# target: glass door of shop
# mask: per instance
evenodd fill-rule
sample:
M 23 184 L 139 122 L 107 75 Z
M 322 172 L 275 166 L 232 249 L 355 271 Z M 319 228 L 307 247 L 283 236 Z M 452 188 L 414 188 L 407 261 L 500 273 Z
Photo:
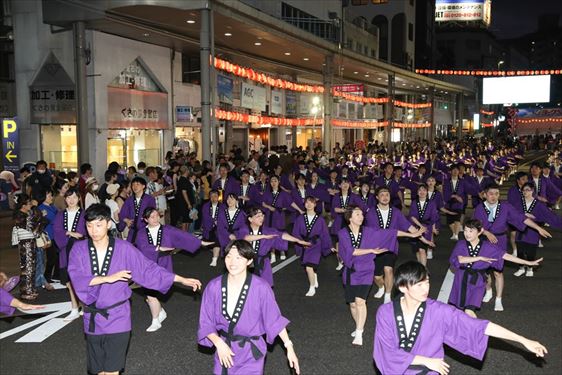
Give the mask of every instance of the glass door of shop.
M 77 144 L 76 125 L 71 124 L 67 125 L 40 125 L 41 141 L 41 156 L 48 164 L 49 168 L 62 171 L 77 170 Z
M 143 161 L 149 166 L 155 166 L 160 165 L 161 161 L 162 147 L 162 130 L 130 129 L 124 130 L 110 130 L 108 136 L 107 151 L 108 157 L 107 162 L 117 161 L 123 167 L 136 166 L 139 162 Z
M 114 161 L 118 162 L 122 167 L 126 166 L 126 156 L 127 142 L 125 138 L 117 137 L 112 138 L 108 138 L 107 149 L 107 162 L 108 164 Z

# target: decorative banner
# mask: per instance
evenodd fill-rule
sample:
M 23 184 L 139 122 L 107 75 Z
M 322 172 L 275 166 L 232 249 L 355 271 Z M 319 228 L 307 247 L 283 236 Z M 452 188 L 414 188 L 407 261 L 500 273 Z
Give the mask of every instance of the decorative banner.
M 286 92 L 285 94 L 286 106 L 285 105 L 286 111 L 286 115 L 297 115 L 297 94 L 293 92 Z
M 271 92 L 270 113 L 273 114 L 280 114 L 280 115 L 284 114 L 283 107 L 284 109 L 283 102 L 283 91 L 273 90 Z
M 248 114 L 217 109 L 216 109 L 214 114 L 217 119 L 222 120 L 250 123 L 261 125 L 290 126 L 306 126 L 323 125 L 323 118 L 319 118 L 315 119 L 311 118 L 301 119 L 278 117 L 272 117 Z
M 422 124 L 414 123 L 409 123 L 393 122 L 393 127 L 398 128 L 426 128 L 431 127 L 431 123 L 420 123 Z
M 2 155 L 4 170 L 11 171 L 17 176 L 19 173 L 19 158 L 20 154 L 19 131 L 19 125 L 17 117 L 12 118 L 4 118 L 2 121 Z
M 242 82 L 241 91 L 241 107 L 259 111 L 264 112 L 266 109 L 266 88 Z
M 423 108 L 428 108 L 432 107 L 432 104 L 430 103 L 410 103 L 404 102 L 397 100 L 393 100 L 393 102 L 394 106 L 410 108 L 418 109 Z
M 324 87 L 320 85 L 313 85 L 301 84 L 276 78 L 265 74 L 256 72 L 252 69 L 243 67 L 215 57 L 214 60 L 214 68 L 225 71 L 240 77 L 249 79 L 256 82 L 273 87 L 289 90 L 301 92 L 320 93 L 324 93 Z
M 226 104 L 233 105 L 233 79 L 219 74 L 217 77 L 217 90 L 219 101 Z
M 333 91 L 345 93 L 352 93 L 355 95 L 362 96 L 364 93 L 364 85 L 362 84 L 344 84 L 342 85 L 333 85 L 332 88 Z
M 356 121 L 337 119 L 332 119 L 330 122 L 332 126 L 342 128 L 372 128 L 383 127 L 388 126 L 388 121 L 382 121 L 382 122 L 370 120 Z
M 562 74 L 562 69 L 536 70 L 490 70 L 446 70 L 424 69 L 415 69 L 415 73 L 421 74 L 436 75 L 453 75 L 476 76 L 516 76 L 539 75 L 558 75 Z

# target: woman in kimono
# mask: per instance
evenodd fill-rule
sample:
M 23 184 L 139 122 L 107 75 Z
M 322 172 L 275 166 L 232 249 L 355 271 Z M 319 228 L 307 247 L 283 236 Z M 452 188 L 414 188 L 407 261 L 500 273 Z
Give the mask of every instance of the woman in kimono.
M 427 229 L 423 236 L 428 242 L 433 242 L 433 226 L 439 221 L 440 217 L 434 202 L 427 199 L 427 185 L 424 182 L 417 187 L 417 199 L 413 200 L 410 206 L 409 218 L 412 223 L 419 227 L 427 228 Z M 429 245 L 417 240 L 411 241 L 417 260 L 425 266 L 427 263 L 427 254 L 426 249 L 429 249 Z
M 287 351 L 288 364 L 298 375 L 300 372 L 298 360 L 286 329 L 289 322 L 281 313 L 272 290 L 266 281 L 248 271 L 255 258 L 254 248 L 247 241 L 237 240 L 230 243 L 225 249 L 225 262 L 227 273 L 210 281 L 203 294 L 199 319 L 198 344 L 216 348 L 213 373 L 217 375 L 224 374 L 263 374 L 267 349 L 266 342 L 272 345 L 277 335 L 281 338 Z
M 530 340 L 489 321 L 472 318 L 456 308 L 428 298 L 429 288 L 429 275 L 427 270 L 421 263 L 409 261 L 396 268 L 394 288 L 397 297 L 390 303 L 382 306 L 377 310 L 373 357 L 376 365 L 383 375 L 407 374 L 405 375 L 424 374 L 432 375 L 449 373 L 449 366 L 444 360 L 444 344 L 458 351 L 481 361 L 485 354 L 490 336 L 512 341 L 518 342 L 538 357 L 543 357 L 547 352 L 546 348 L 538 342 Z
M 363 332 L 367 314 L 366 301 L 373 282 L 373 275 L 375 271 L 375 259 L 377 255 L 389 251 L 387 244 L 396 241 L 398 235 L 411 237 L 415 235 L 391 229 L 376 230 L 363 225 L 364 219 L 363 212 L 360 207 L 351 205 L 346 211 L 344 218 L 347 225 L 338 232 L 338 240 L 339 246 L 338 253 L 344 264 L 344 269 L 342 276 L 345 292 L 346 303 L 350 304 L 350 311 L 355 323 L 355 331 L 350 335 L 354 338 L 352 344 L 360 346 L 363 344 Z
M 210 264 L 211 267 L 216 267 L 220 252 L 220 244 L 218 240 L 217 228 L 219 212 L 222 206 L 219 202 L 219 190 L 212 189 L 209 193 L 209 201 L 204 203 L 201 209 L 202 218 L 201 223 L 202 237 L 204 241 L 212 242 L 214 245 L 212 249 L 212 260 Z
M 257 207 L 251 207 L 247 214 L 249 225 L 241 228 L 237 234 L 236 237 L 250 242 L 256 254 L 254 265 L 254 273 L 267 281 L 273 287 L 273 275 L 269 255 L 269 253 L 275 249 L 282 251 L 286 251 L 288 247 L 288 242 L 294 242 L 306 247 L 311 246 L 310 242 L 304 241 L 294 237 L 286 233 L 264 225 L 265 216 L 261 208 Z
M 523 195 L 521 201 L 518 205 L 514 205 L 515 209 L 523 213 L 529 218 L 539 223 L 548 223 L 553 228 L 558 229 L 562 229 L 562 217 L 556 214 L 534 196 L 534 183 L 527 182 L 523 185 L 521 190 Z M 517 256 L 523 260 L 534 261 L 536 257 L 537 249 L 539 245 L 540 237 L 539 233 L 534 229 L 528 226 L 522 231 L 517 231 L 515 241 L 517 245 Z M 533 277 L 534 273 L 532 268 L 522 266 L 513 274 L 518 277 L 524 274 L 528 277 Z
M 117 374 L 124 370 L 131 331 L 131 306 L 129 301 L 132 294 L 129 284 L 130 279 L 143 287 L 166 293 L 176 281 L 196 291 L 202 287 L 199 280 L 182 277 L 171 272 L 149 260 L 130 243 L 126 241 L 109 237 L 108 232 L 111 226 L 111 211 L 106 205 L 94 204 L 85 212 L 85 217 L 89 240 L 75 243 L 69 258 L 68 271 L 78 297 L 84 303 L 84 331 L 86 339 L 88 372 L 94 374 Z
M 238 205 L 238 199 L 237 195 L 230 192 L 226 198 L 226 204 L 221 206 L 218 213 L 217 230 L 217 235 L 221 250 L 224 255 L 224 250 L 228 243 L 236 239 L 236 233 L 244 226 L 246 226 L 246 216 L 243 210 Z
M 157 208 L 149 207 L 143 212 L 143 218 L 146 223 L 146 227 L 138 233 L 135 245 L 147 259 L 151 260 L 170 272 L 173 272 L 172 251 L 176 249 L 180 249 L 190 253 L 194 253 L 202 246 L 208 246 L 214 243 L 201 240 L 189 233 L 170 225 L 160 225 L 160 213 Z M 152 324 L 145 330 L 148 332 L 154 332 L 161 328 L 162 322 L 166 319 L 167 315 L 158 299 L 159 292 L 148 289 L 144 289 L 146 296 L 146 300 L 151 312 L 152 318 Z
M 529 261 L 521 259 L 507 253 L 503 250 L 487 241 L 480 240 L 480 236 L 483 231 L 482 224 L 479 220 L 473 219 L 465 221 L 464 228 L 464 236 L 466 240 L 462 240 L 458 242 L 453 250 L 450 259 L 451 268 L 454 270 L 455 276 L 449 299 L 449 303 L 464 311 L 472 317 L 476 317 L 475 310 L 480 309 L 486 286 L 486 275 L 489 269 L 502 269 L 504 261 L 508 261 L 529 266 L 538 266 L 542 259 Z
M 70 314 L 65 319 L 65 321 L 71 321 L 79 317 L 78 302 L 67 270 L 69 257 L 73 246 L 76 241 L 85 238 L 87 233 L 85 225 L 84 214 L 79 205 L 81 201 L 78 189 L 69 189 L 65 194 L 66 209 L 58 212 L 53 225 L 54 236 L 54 240 L 59 250 L 59 263 L 61 284 L 66 285 L 69 291 L 72 306 Z
M 269 178 L 270 188 L 264 192 L 262 206 L 265 210 L 265 222 L 267 227 L 280 231 L 284 231 L 286 227 L 285 218 L 285 211 L 290 208 L 292 202 L 290 194 L 285 191 L 281 190 L 279 176 L 274 175 Z M 272 264 L 276 262 L 276 257 L 275 250 L 273 250 L 270 255 Z M 281 260 L 286 259 L 286 255 L 282 251 Z
M 144 178 L 137 176 L 132 179 L 131 184 L 132 194 L 126 200 L 119 214 L 119 219 L 118 230 L 122 232 L 126 228 L 130 229 L 127 236 L 127 241 L 134 244 L 139 231 L 143 230 L 146 224 L 142 217 L 142 213 L 149 207 L 156 207 L 156 202 L 153 196 L 145 193 L 147 183 Z
M 312 243 L 310 247 L 306 248 L 297 245 L 295 247 L 302 254 L 301 263 L 305 268 L 309 283 L 309 289 L 305 296 L 310 297 L 314 296 L 318 287 L 317 269 L 322 255 L 326 256 L 330 254 L 331 250 L 331 243 L 327 225 L 323 218 L 316 212 L 317 200 L 315 197 L 307 196 L 304 203 L 306 211 L 303 215 L 298 216 L 294 224 L 292 235 L 296 238 Z

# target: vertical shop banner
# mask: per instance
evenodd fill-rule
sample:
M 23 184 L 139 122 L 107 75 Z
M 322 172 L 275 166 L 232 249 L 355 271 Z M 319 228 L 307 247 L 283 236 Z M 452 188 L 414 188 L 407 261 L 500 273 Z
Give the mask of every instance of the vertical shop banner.
M 310 114 L 310 112 L 312 105 L 312 95 L 301 93 L 299 96 L 299 111 L 301 115 L 306 115 Z
M 217 77 L 217 91 L 218 97 L 220 102 L 231 105 L 233 104 L 233 79 L 219 74 Z
M 289 91 L 285 93 L 286 107 L 285 105 L 286 110 L 286 115 L 297 115 L 297 95 L 295 92 Z
M 194 120 L 193 112 L 191 106 L 177 106 L 175 107 L 176 117 L 176 122 L 193 122 Z
M 242 83 L 241 94 L 241 107 L 259 111 L 264 112 L 266 109 L 266 88 L 246 83 Z
M 19 171 L 20 144 L 19 141 L 19 124 L 17 118 L 6 118 L 2 119 L 2 156 L 4 169 L 12 172 L 17 175 Z
M 270 110 L 271 114 L 277 114 L 281 115 L 284 114 L 283 109 L 283 93 L 282 91 L 272 90 L 271 95 L 271 103 Z

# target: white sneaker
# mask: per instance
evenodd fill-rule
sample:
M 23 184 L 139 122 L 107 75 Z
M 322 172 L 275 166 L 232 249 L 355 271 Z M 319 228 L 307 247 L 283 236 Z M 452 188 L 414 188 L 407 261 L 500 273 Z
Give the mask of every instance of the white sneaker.
M 458 235 L 452 235 L 450 238 L 450 240 L 458 240 L 458 238 L 459 240 Z
M 281 261 L 286 260 L 286 256 L 285 253 L 283 253 L 280 255 L 280 259 Z
M 433 252 L 432 250 L 428 250 L 427 253 L 427 259 L 433 259 Z
M 504 311 L 504 309 L 501 298 L 496 298 L 495 303 L 494 311 Z
M 270 256 L 270 263 L 272 263 L 272 264 L 276 262 L 276 256 L 273 252 Z
M 384 296 L 384 301 L 383 303 L 385 304 L 390 302 L 391 300 L 391 294 L 389 293 L 385 293 Z
M 351 333 L 351 337 L 355 337 L 356 335 L 356 331 L 355 330 Z
M 354 341 L 353 339 L 352 344 L 358 346 L 362 346 L 363 344 L 363 339 L 362 332 L 358 334 L 357 331 L 354 337 Z
M 384 285 L 383 287 L 379 287 L 378 291 L 374 294 L 374 298 L 375 298 L 379 299 L 383 297 L 385 290 Z
M 314 287 L 317 288 L 319 287 L 318 279 L 318 275 L 316 273 L 315 275 L 315 280 Z
M 218 258 L 214 257 L 213 256 L 211 263 L 210 262 L 210 267 L 216 267 L 217 265 Z
M 524 273 L 525 275 L 525 269 L 524 267 L 520 267 L 519 270 L 514 273 L 514 276 L 519 277 L 523 275 Z
M 305 295 L 305 296 L 310 297 L 314 296 L 316 292 L 316 288 L 314 286 L 310 286 L 308 291 Z
M 146 330 L 146 332 L 154 332 L 160 329 L 162 326 L 158 321 L 158 317 L 157 319 L 153 319 L 152 323 Z
M 544 246 L 542 242 L 542 240 L 539 240 L 538 248 L 539 246 L 539 248 L 543 248 Z
M 65 322 L 70 322 L 80 317 L 80 315 L 78 309 L 72 309 L 69 315 L 68 315 L 62 320 Z
M 492 300 L 493 294 L 492 289 L 486 289 L 486 291 L 485 296 L 484 296 L 482 301 L 486 303 Z
M 159 323 L 161 323 L 167 318 L 167 314 L 163 308 L 161 308 L 161 312 L 160 310 L 157 320 L 158 318 Z
M 534 272 L 532 268 L 528 267 L 525 273 L 526 278 L 527 277 L 532 277 L 534 276 Z
M 340 262 L 336 268 L 336 271 L 340 271 L 343 267 L 344 266 L 343 263 Z
M 550 224 L 545 222 L 544 225 L 546 227 L 550 227 Z
M 555 210 L 559 210 L 560 209 L 560 205 L 558 204 L 557 203 L 554 207 Z
M 515 250 L 514 248 L 512 254 L 514 257 L 518 257 L 517 256 L 518 251 L 516 247 Z

